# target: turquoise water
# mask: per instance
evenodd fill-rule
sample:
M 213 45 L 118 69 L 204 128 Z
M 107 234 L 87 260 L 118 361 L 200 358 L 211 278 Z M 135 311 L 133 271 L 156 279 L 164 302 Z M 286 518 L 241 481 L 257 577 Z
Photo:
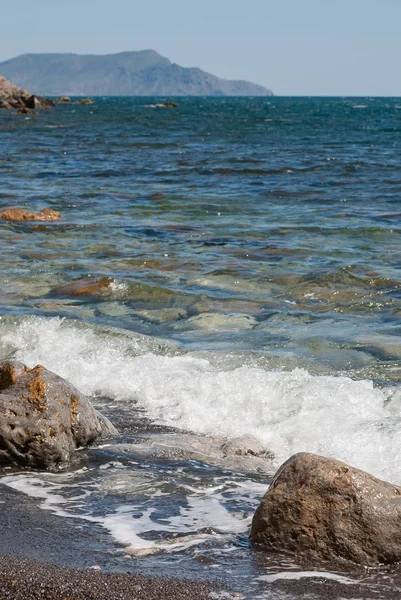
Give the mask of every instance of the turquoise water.
M 61 224 L 2 224 L 2 314 L 62 315 L 175 339 L 184 344 L 254 350 L 325 363 L 329 371 L 370 365 L 373 377 L 392 377 L 381 364 L 399 360 L 400 352 L 391 352 L 399 344 L 400 278 L 400 216 L 399 135 L 401 127 L 401 105 L 397 99 L 182 99 L 178 110 L 152 109 L 152 99 L 104 99 L 89 107 L 61 106 L 36 118 L 19 118 L 1 113 L 2 144 L 0 206 L 52 207 L 62 212 Z M 73 297 L 57 290 L 64 284 L 86 277 L 110 277 L 114 283 L 97 297 Z M 236 321 L 233 315 L 245 315 L 249 318 Z M 390 352 L 382 339 L 389 338 Z
M 206 538 L 207 550 L 226 570 L 224 552 L 234 552 L 246 581 L 252 554 L 245 541 L 249 525 L 249 511 L 256 507 L 275 468 L 295 451 L 308 450 L 341 459 L 400 484 L 401 264 L 401 191 L 400 160 L 401 100 L 393 98 L 337 98 L 179 99 L 179 109 L 154 109 L 155 99 L 105 98 L 90 106 L 61 105 L 34 118 L 0 112 L 0 207 L 54 208 L 63 214 L 60 223 L 1 223 L 0 355 L 14 356 L 32 365 L 39 362 L 71 380 L 113 417 L 133 419 L 140 439 L 128 428 L 122 441 L 98 456 L 90 476 L 76 476 L 77 495 L 91 480 L 94 491 L 84 508 L 68 503 L 69 510 L 102 524 L 120 544 L 153 549 L 154 536 L 201 535 L 201 540 L 177 548 L 190 561 L 189 548 L 203 548 L 205 530 L 216 527 L 216 544 Z M 252 434 L 276 459 L 239 462 L 221 455 L 216 442 Z M 164 533 L 143 507 L 157 506 L 158 491 L 167 495 Z M 125 471 L 118 483 L 127 489 L 124 498 L 118 495 L 98 463 Z M 144 501 L 137 456 L 144 460 L 154 485 Z M 179 453 L 181 471 L 176 486 L 163 487 Z M 37 475 L 45 491 L 60 490 L 70 475 L 56 485 L 50 476 Z M 17 486 L 32 494 L 32 485 L 22 478 Z M 134 508 L 127 490 L 138 490 Z M 223 524 L 220 531 L 212 517 L 217 512 Z M 195 525 L 197 510 L 203 515 L 202 527 Z M 181 521 L 176 514 L 176 505 L 182 503 Z M 142 447 L 144 431 L 151 441 Z

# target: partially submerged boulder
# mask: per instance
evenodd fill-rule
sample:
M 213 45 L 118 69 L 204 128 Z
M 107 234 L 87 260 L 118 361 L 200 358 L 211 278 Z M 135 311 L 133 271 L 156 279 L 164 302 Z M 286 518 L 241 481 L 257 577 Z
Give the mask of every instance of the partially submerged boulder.
M 258 439 L 250 435 L 243 435 L 243 436 L 227 440 L 220 448 L 225 456 L 237 455 L 238 456 L 267 456 L 272 459 L 272 453 L 265 448 Z
M 82 105 L 90 105 L 94 104 L 94 100 L 90 98 L 82 98 L 84 99 L 80 99 L 76 101 L 75 100 L 75 104 Z
M 157 108 L 178 108 L 179 105 L 177 103 L 170 101 L 163 103 L 159 103 L 154 106 Z
M 329 561 L 341 559 L 368 566 L 401 562 L 401 488 L 377 479 L 369 474 L 339 461 L 301 452 L 293 456 L 279 469 L 254 516 L 250 536 L 252 544 L 267 550 L 294 554 L 297 558 L 315 561 Z
M 88 399 L 67 381 L 39 365 L 32 369 L 19 362 L 7 361 L 0 363 L 0 463 L 4 463 L 40 469 L 52 468 L 69 460 L 73 452 L 78 448 L 87 446 L 102 436 L 113 435 L 118 432 L 112 424 L 92 407 Z
M 16 112 L 16 114 L 25 115 L 33 115 L 37 114 L 34 110 L 25 106 L 21 108 L 19 108 Z
M 59 221 L 61 216 L 59 212 L 52 209 L 43 209 L 36 213 L 22 209 L 18 208 L 11 207 L 4 210 L 0 213 L 0 216 L 3 220 L 8 221 L 20 222 L 27 221 Z
M 60 98 L 56 99 L 55 103 L 58 104 L 66 104 L 71 103 L 71 98 L 68 96 L 61 96 Z

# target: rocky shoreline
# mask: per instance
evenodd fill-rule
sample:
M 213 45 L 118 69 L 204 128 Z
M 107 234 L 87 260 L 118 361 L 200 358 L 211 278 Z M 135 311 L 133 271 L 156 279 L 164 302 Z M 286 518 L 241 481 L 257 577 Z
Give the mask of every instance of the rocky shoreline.
M 286 553 L 294 556 L 301 562 L 305 560 L 317 565 L 324 562 L 342 561 L 369 567 L 401 562 L 401 535 L 399 531 L 401 516 L 401 488 L 377 479 L 369 474 L 338 461 L 313 454 L 298 453 L 284 463 L 276 473 L 254 516 L 249 539 L 255 547 L 271 553 Z M 118 431 L 108 419 L 93 408 L 89 400 L 67 381 L 39 364 L 30 370 L 25 364 L 15 361 L 0 362 L 0 465 L 18 468 L 53 470 L 66 467 L 74 458 L 74 452 L 104 438 L 118 436 Z M 228 442 L 220 449 L 224 456 L 233 454 L 256 456 L 264 460 L 273 458 L 254 438 L 244 436 L 235 443 Z
M 308 581 L 274 578 L 267 583 L 275 589 L 289 592 L 293 598 L 311 598 L 316 581 L 315 570 L 323 572 L 320 584 L 327 588 L 327 598 L 352 598 L 363 590 L 358 580 L 346 582 L 325 580 L 324 572 L 336 568 L 344 572 L 372 567 L 393 566 L 395 580 L 399 580 L 397 565 L 401 559 L 401 538 L 398 529 L 401 512 L 401 489 L 341 462 L 312 454 L 300 453 L 290 458 L 276 473 L 253 518 L 250 540 L 255 549 L 255 559 L 280 560 L 280 556 L 291 556 L 310 573 Z M 136 600 L 161 599 L 244 598 L 244 590 L 224 592 L 218 584 L 145 576 L 134 571 L 143 567 L 133 554 L 127 573 L 127 552 L 110 552 L 110 541 L 102 528 L 87 528 L 74 519 L 66 519 L 38 507 L 34 500 L 3 485 L 0 478 L 0 499 L 2 514 L 0 533 L 3 554 L 0 558 L 0 598 L 14 600 L 29 598 L 96 600 L 132 600 L 134 590 Z M 90 406 L 89 400 L 68 382 L 39 365 L 31 369 L 15 361 L 0 362 L 0 464 L 7 473 L 22 469 L 55 470 L 74 465 L 75 451 L 107 436 L 115 436 L 119 433 L 108 420 Z M 244 436 L 235 443 L 231 440 L 222 446 L 223 454 L 255 457 L 259 461 L 273 458 L 253 440 Z M 371 598 L 382 597 L 378 587 L 371 590 Z M 226 589 L 232 587 L 228 579 L 222 586 Z M 386 593 L 385 598 L 398 597 Z

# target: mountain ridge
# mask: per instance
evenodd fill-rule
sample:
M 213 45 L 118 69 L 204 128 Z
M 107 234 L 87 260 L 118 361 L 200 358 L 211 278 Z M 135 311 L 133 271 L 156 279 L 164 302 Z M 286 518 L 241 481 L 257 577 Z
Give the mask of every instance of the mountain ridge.
M 197 67 L 182 67 L 152 50 L 128 51 L 105 55 L 65 53 L 27 53 L 0 63 L 0 74 L 22 87 L 30 89 L 32 93 L 50 96 L 68 95 L 73 96 L 208 96 L 273 96 L 272 91 L 260 85 L 241 80 L 226 80 L 206 72 Z

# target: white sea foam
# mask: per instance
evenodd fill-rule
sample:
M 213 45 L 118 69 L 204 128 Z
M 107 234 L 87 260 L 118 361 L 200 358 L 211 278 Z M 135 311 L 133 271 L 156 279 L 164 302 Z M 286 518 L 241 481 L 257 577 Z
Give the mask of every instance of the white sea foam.
M 401 483 L 400 461 L 401 449 L 400 391 L 391 393 L 374 387 L 371 381 L 354 381 L 347 377 L 314 376 L 301 369 L 286 372 L 270 371 L 254 366 L 244 366 L 234 369 L 215 366 L 207 360 L 190 356 L 175 356 L 171 353 L 157 354 L 151 350 L 153 342 L 141 337 L 64 322 L 59 319 L 31 318 L 15 323 L 0 318 L 0 355 L 15 349 L 15 357 L 31 366 L 40 363 L 65 377 L 87 394 L 99 393 L 125 403 L 136 402 L 143 407 L 150 418 L 162 423 L 204 434 L 233 437 L 248 434 L 256 436 L 276 454 L 278 464 L 297 451 L 310 451 L 337 458 L 396 483 Z
M 84 493 L 79 491 L 82 486 L 76 487 L 74 495 L 74 484 L 66 482 L 64 474 L 45 474 L 38 475 L 15 474 L 0 478 L 0 483 L 29 496 L 42 500 L 40 507 L 62 517 L 76 518 L 103 526 L 117 542 L 124 546 L 131 555 L 144 555 L 155 552 L 180 552 L 210 540 L 223 542 L 241 534 L 246 534 L 250 527 L 251 515 L 230 512 L 225 506 L 225 494 L 231 493 L 241 498 L 242 486 L 233 482 L 231 487 L 227 487 L 230 482 L 222 489 L 205 487 L 191 490 L 180 507 L 174 502 L 174 514 L 164 514 L 161 520 L 157 513 L 157 501 L 153 506 L 149 506 L 140 499 L 137 504 L 121 504 L 114 508 L 109 507 L 109 512 L 102 515 L 97 502 L 98 497 L 103 498 L 104 490 L 101 485 L 92 483 Z M 246 484 L 246 493 L 247 499 L 251 495 L 255 505 L 266 487 L 248 480 Z M 148 495 L 148 503 L 165 495 L 158 490 Z M 159 532 L 157 541 L 147 539 L 147 534 Z
M 257 581 L 265 581 L 271 583 L 280 580 L 300 580 L 306 578 L 320 578 L 326 580 L 336 581 L 339 583 L 347 585 L 354 585 L 358 583 L 358 581 L 345 576 L 334 573 L 323 571 L 284 571 L 261 576 L 256 578 Z
M 72 513 L 64 509 L 65 505 L 72 501 L 76 502 L 78 498 L 76 497 L 72 500 L 67 499 L 58 492 L 65 486 L 63 486 L 44 481 L 37 477 L 23 474 L 5 476 L 0 479 L 1 483 L 15 490 L 34 498 L 41 499 L 40 507 L 45 510 L 48 510 L 59 516 L 68 517 L 74 516 Z M 88 517 L 85 518 L 92 520 Z

